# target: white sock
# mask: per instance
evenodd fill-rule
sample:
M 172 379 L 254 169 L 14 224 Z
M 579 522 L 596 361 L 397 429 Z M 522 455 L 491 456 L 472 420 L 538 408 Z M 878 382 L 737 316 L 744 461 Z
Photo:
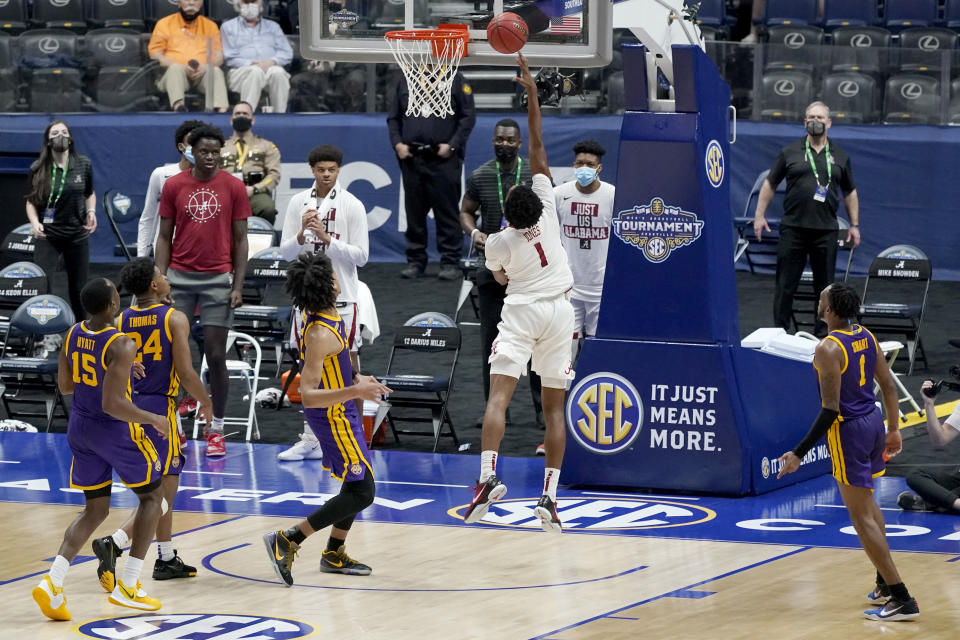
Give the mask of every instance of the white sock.
M 117 529 L 112 535 L 113 542 L 121 549 L 125 547 L 129 542 L 129 538 L 123 529 Z
M 169 561 L 173 559 L 175 555 L 172 540 L 166 541 L 158 541 L 158 549 L 161 561 Z
M 544 475 L 544 494 L 549 496 L 552 501 L 556 502 L 556 495 L 560 473 L 560 469 L 546 467 Z
M 496 466 L 497 452 L 492 450 L 484 450 L 481 455 L 481 464 L 480 483 L 484 482 L 496 472 Z
M 224 429 L 224 417 L 213 417 L 210 427 L 210 431 L 222 434 Z
M 53 562 L 48 574 L 53 585 L 59 588 L 62 588 L 70 563 L 66 558 L 60 555 L 57 555 Z
M 120 577 L 120 581 L 129 589 L 135 589 L 140 577 L 144 561 L 128 555 L 127 559 Z
M 312 442 L 318 442 L 318 440 L 312 429 L 309 426 L 307 422 L 304 422 L 304 426 L 303 435 L 306 439 Z

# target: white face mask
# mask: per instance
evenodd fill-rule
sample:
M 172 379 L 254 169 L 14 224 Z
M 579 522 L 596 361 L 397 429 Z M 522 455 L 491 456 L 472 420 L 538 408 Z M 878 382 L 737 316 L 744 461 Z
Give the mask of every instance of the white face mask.
M 260 8 L 259 3 L 241 3 L 240 8 L 240 15 L 247 20 L 252 20 L 258 18 L 260 14 Z

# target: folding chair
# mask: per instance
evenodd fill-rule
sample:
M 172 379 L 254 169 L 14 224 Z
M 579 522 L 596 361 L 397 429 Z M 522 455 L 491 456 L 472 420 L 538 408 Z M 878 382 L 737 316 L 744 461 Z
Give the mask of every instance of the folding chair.
M 257 255 L 267 249 L 276 245 L 276 232 L 272 224 L 268 221 L 262 218 L 256 216 L 252 216 L 247 219 L 248 231 L 248 257 L 252 259 Z
M 384 403 L 388 411 L 387 420 L 393 433 L 395 441 L 399 443 L 399 434 L 412 435 L 432 435 L 434 439 L 433 452 L 436 452 L 445 424 L 456 447 L 460 444 L 448 411 L 448 404 L 461 344 L 461 332 L 452 319 L 444 314 L 429 312 L 412 317 L 396 332 L 387 365 L 386 374 L 379 380 L 393 390 Z M 427 422 L 432 424 L 432 431 L 417 431 L 397 430 L 396 422 Z M 412 409 L 429 409 L 431 414 L 429 418 L 413 415 L 395 416 L 393 408 Z M 447 375 L 439 375 L 442 357 L 451 352 L 453 356 Z M 413 367 L 411 357 L 399 357 L 402 352 L 413 353 L 420 356 L 418 364 Z M 401 358 L 404 362 L 402 367 L 398 365 Z
M 136 233 L 133 241 L 129 242 L 124 239 L 118 224 L 125 224 L 138 221 L 142 211 L 140 207 L 135 205 L 130 197 L 115 189 L 110 189 L 103 194 L 103 206 L 110 226 L 119 244 L 114 246 L 114 255 L 125 257 L 128 261 L 133 260 L 136 254 Z M 138 226 L 134 224 L 134 232 Z
M 244 281 L 243 304 L 234 310 L 234 329 L 255 337 L 264 348 L 273 348 L 278 376 L 283 362 L 284 345 L 288 340 L 292 306 L 277 306 L 264 304 L 267 291 L 270 287 L 284 285 L 289 264 L 277 247 L 265 249 L 254 255 L 248 262 Z
M 35 246 L 35 238 L 32 233 L 32 227 L 28 222 L 15 228 L 7 234 L 3 242 L 3 250 L 6 261 L 12 262 L 17 261 L 33 261 Z
M 912 395 L 903 384 L 900 378 L 903 374 L 893 373 L 893 378 L 898 390 L 898 406 L 906 402 L 910 404 L 915 411 L 922 416 L 924 411 L 916 402 Z M 897 341 L 884 341 L 877 344 L 883 353 L 892 372 L 892 368 L 901 349 L 905 346 Z M 898 409 L 900 420 L 905 422 L 907 420 L 902 410 Z M 874 385 L 874 394 L 880 393 L 880 384 L 875 382 Z
M 476 283 L 477 271 L 482 265 L 482 258 L 474 252 L 472 241 L 467 257 L 460 259 L 460 267 L 463 273 L 464 278 L 461 284 L 455 315 L 455 320 L 458 324 L 463 324 L 478 325 L 478 322 L 465 322 L 461 323 L 460 319 L 463 312 L 463 306 L 465 301 L 469 300 L 473 309 L 475 318 L 479 321 L 478 295 L 476 291 Z
M 262 356 L 260 346 L 256 339 L 247 334 L 229 330 L 227 342 L 227 348 L 228 356 L 232 349 L 238 359 L 230 359 L 226 361 L 229 379 L 234 380 L 243 380 L 245 388 L 245 394 L 242 400 L 247 403 L 246 416 L 224 416 L 224 427 L 231 426 L 246 427 L 245 440 L 250 441 L 252 436 L 259 440 L 260 435 L 255 408 L 255 398 L 258 389 L 259 377 Z M 209 369 L 205 356 L 201 364 L 200 378 L 207 383 Z M 203 421 L 199 416 L 195 419 L 192 438 L 196 440 L 199 428 Z M 254 356 L 254 363 L 250 363 L 246 352 L 252 349 Z
M 762 242 L 757 241 L 753 229 L 754 214 L 760 191 L 769 174 L 769 170 L 765 170 L 758 175 L 752 187 L 741 216 L 735 218 L 734 223 L 738 235 L 737 250 L 742 252 L 752 275 L 757 267 L 776 269 L 777 243 L 779 236 L 779 223 L 783 213 L 783 201 L 787 182 L 782 181 L 776 188 L 774 197 L 767 209 L 765 216 L 768 224 L 771 228 L 771 233 L 764 232 Z
M 799 285 L 793 299 L 792 319 L 796 331 L 804 327 L 814 327 L 816 322 L 816 308 L 819 298 L 819 293 L 814 290 L 813 271 L 806 267 L 802 273 Z M 846 241 L 846 233 L 849 229 L 849 222 L 845 217 L 837 216 L 838 236 L 837 240 L 838 250 L 837 254 L 838 262 L 845 262 L 842 281 L 847 282 L 853 259 L 855 248 Z M 845 259 L 843 253 L 847 253 Z M 810 316 L 808 320 L 806 316 Z
M 49 284 L 47 276 L 42 268 L 31 262 L 21 261 L 9 265 L 0 270 L 0 315 L 0 335 L 6 336 L 9 326 L 9 314 L 16 310 L 23 302 L 35 296 L 49 293 Z
M 58 353 L 34 355 L 34 350 L 45 336 L 65 333 L 76 321 L 68 303 L 56 296 L 46 294 L 33 297 L 22 303 L 10 318 L 10 326 L 0 351 L 0 381 L 4 388 L 0 399 L 9 418 L 46 418 L 46 431 L 49 431 L 58 408 L 64 419 L 68 419 L 69 413 L 57 383 Z M 44 408 L 43 412 L 17 409 L 17 405 L 35 406 L 41 404 Z M 24 355 L 14 355 L 13 342 L 22 339 L 20 346 Z
M 906 338 L 909 362 L 907 375 L 911 375 L 918 353 L 926 368 L 927 360 L 920 335 L 932 274 L 932 266 L 926 255 L 917 247 L 909 245 L 894 245 L 880 252 L 871 264 L 864 287 L 859 321 L 876 334 L 901 335 Z

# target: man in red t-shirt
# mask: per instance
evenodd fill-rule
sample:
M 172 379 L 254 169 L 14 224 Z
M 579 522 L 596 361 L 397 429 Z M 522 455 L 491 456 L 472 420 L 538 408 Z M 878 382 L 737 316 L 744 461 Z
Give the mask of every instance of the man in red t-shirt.
M 224 139 L 220 130 L 210 126 L 202 126 L 192 131 L 189 138 L 195 160 L 194 167 L 168 179 L 163 186 L 159 210 L 160 226 L 156 249 L 156 265 L 168 278 L 175 307 L 192 321 L 198 308 L 203 329 L 203 346 L 208 365 L 213 414 L 213 419 L 207 430 L 207 457 L 224 456 L 223 422 L 229 384 L 226 363 L 226 340 L 233 318 L 233 309 L 241 304 L 248 249 L 246 218 L 252 215 L 244 183 L 218 168 Z

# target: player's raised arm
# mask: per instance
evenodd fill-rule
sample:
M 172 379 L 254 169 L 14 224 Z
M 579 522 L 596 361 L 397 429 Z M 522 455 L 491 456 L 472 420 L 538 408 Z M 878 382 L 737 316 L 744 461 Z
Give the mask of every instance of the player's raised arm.
M 128 397 L 128 387 L 130 383 L 130 374 L 137 352 L 135 342 L 122 334 L 110 344 L 105 353 L 106 369 L 102 392 L 102 408 L 105 413 L 121 421 L 153 425 L 163 437 L 167 437 L 168 421 L 166 417 L 139 409 Z
M 543 144 L 541 114 L 536 84 L 530 73 L 526 58 L 522 54 L 518 54 L 517 62 L 522 74 L 513 80 L 525 88 L 528 99 L 528 117 L 529 139 L 528 146 L 530 167 L 532 174 L 542 174 L 552 179 L 550 173 L 545 148 Z
M 301 373 L 301 382 L 300 386 L 303 406 L 309 408 L 322 408 L 359 398 L 364 400 L 377 401 L 382 394 L 390 393 L 391 389 L 381 384 L 370 376 L 359 376 L 353 383 L 338 389 L 320 389 L 325 358 L 338 352 L 341 347 L 338 337 L 326 327 L 314 325 L 308 329 L 304 338 L 306 353 L 304 367 Z

